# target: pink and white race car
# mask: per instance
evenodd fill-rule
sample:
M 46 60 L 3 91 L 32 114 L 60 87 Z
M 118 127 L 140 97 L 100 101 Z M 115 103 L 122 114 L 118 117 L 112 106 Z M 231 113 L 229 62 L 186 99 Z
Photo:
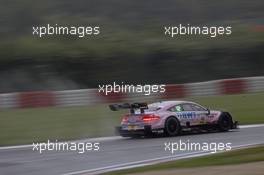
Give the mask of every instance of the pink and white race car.
M 179 134 L 184 131 L 193 131 L 199 130 L 208 131 L 212 130 L 227 131 L 231 129 L 236 129 L 238 122 L 233 120 L 233 118 L 230 113 L 221 111 L 211 110 L 200 105 L 194 102 L 186 101 L 163 101 L 154 103 L 148 105 L 147 103 L 119 104 L 113 104 L 109 106 L 111 110 L 116 111 L 120 109 L 130 109 L 130 113 L 125 115 L 122 119 L 121 126 L 115 127 L 118 134 L 124 137 L 129 137 L 148 136 L 152 135 L 156 133 L 159 134 L 161 133 L 167 136 L 175 136 Z

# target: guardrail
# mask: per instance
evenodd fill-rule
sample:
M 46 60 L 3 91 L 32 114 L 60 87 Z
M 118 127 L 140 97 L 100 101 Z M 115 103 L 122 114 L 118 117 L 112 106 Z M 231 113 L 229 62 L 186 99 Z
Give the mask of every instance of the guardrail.
M 222 95 L 227 94 L 240 94 L 245 93 L 264 92 L 264 76 L 260 77 L 251 77 L 231 79 L 216 80 L 212 81 L 194 83 L 180 84 L 174 84 L 166 85 L 166 91 L 163 93 L 157 94 L 151 94 L 147 96 L 142 93 L 111 93 L 107 96 L 103 94 L 98 92 L 98 89 L 83 89 L 77 90 L 55 91 L 48 91 L 26 92 L 11 93 L 5 94 L 0 94 L 0 109 L 11 108 L 28 108 L 41 107 L 60 106 L 64 107 L 71 106 L 82 106 L 94 104 L 103 103 L 137 101 L 149 101 L 165 99 L 175 99 L 187 97 L 202 96 Z

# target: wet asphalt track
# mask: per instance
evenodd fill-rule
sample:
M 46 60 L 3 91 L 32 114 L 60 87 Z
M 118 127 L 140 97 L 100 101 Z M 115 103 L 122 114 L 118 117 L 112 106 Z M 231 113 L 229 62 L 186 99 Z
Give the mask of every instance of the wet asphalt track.
M 185 142 L 189 141 L 193 143 L 212 142 L 232 143 L 232 147 L 243 146 L 254 144 L 264 144 L 264 126 L 260 126 L 256 127 L 250 127 L 223 133 L 219 133 L 197 134 L 166 138 L 164 137 L 158 138 L 136 139 L 125 139 L 117 137 L 99 140 L 100 144 L 100 151 L 94 152 L 88 152 L 84 154 L 79 154 L 75 152 L 56 152 L 52 151 L 41 154 L 37 152 L 32 151 L 33 146 L 12 147 L 0 148 L 0 175 L 13 175 L 17 174 L 22 175 L 53 175 L 88 174 L 92 174 L 117 168 L 142 164 L 157 161 L 168 160 L 179 157 L 193 156 L 197 155 L 196 151 L 188 151 L 190 152 L 178 151 L 173 154 L 165 150 L 164 142 L 179 142 L 180 139 Z M 97 142 L 94 139 L 89 141 Z

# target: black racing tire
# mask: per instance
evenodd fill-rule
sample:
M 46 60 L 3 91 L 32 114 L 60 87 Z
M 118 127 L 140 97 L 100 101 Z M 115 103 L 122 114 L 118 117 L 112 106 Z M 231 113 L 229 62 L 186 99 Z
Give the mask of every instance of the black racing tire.
M 231 129 L 233 124 L 232 119 L 232 117 L 225 112 L 223 112 L 219 118 L 218 121 L 218 127 L 221 132 L 225 132 L 230 130 Z
M 165 135 L 168 136 L 176 136 L 180 134 L 181 132 L 181 127 L 180 123 L 178 119 L 172 116 L 173 117 L 170 117 L 166 120 L 164 130 Z

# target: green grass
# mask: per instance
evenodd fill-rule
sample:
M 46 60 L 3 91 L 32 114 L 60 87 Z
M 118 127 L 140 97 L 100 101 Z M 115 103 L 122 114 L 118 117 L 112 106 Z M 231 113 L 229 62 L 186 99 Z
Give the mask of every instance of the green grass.
M 264 161 L 264 146 L 262 145 L 258 147 L 249 148 L 227 152 L 210 155 L 201 157 L 184 159 L 170 162 L 153 165 L 142 167 L 125 170 L 117 171 L 103 174 L 106 175 L 120 175 L 150 171 L 156 171 L 172 169 L 179 168 L 184 168 L 203 167 L 207 166 L 226 165 L 239 164 L 246 163 L 262 161 Z
M 80 107 L 56 108 L 46 108 L 26 109 L 8 110 L 0 112 L 0 145 L 8 145 L 30 143 L 34 141 L 47 141 L 47 139 L 52 139 L 65 140 L 101 136 L 108 136 L 114 134 L 114 126 L 118 125 L 120 121 L 121 114 L 119 112 L 115 113 L 110 111 L 106 105 L 96 105 L 98 106 Z
M 263 104 L 264 97 L 264 93 L 257 93 L 253 94 L 231 95 L 220 96 L 208 97 L 202 97 L 189 99 L 197 102 L 212 109 L 216 109 L 225 110 L 231 113 L 235 119 L 239 121 L 241 125 L 242 124 L 264 123 L 263 111 L 264 103 Z
M 109 111 L 107 104 L 102 104 L 100 105 L 81 107 L 75 107 L 61 108 L 57 107 L 51 108 L 22 109 L 4 110 L 0 111 L 0 146 L 7 145 L 21 144 L 30 143 L 38 141 L 47 141 L 47 139 L 52 139 L 65 140 L 82 138 L 114 135 L 114 126 L 119 125 L 121 116 L 126 111 L 116 112 Z M 213 109 L 223 109 L 228 111 L 242 124 L 264 123 L 264 119 L 262 111 L 263 105 L 264 93 L 259 93 L 255 94 L 233 95 L 208 97 L 203 97 L 188 99 L 186 100 L 193 100 Z

